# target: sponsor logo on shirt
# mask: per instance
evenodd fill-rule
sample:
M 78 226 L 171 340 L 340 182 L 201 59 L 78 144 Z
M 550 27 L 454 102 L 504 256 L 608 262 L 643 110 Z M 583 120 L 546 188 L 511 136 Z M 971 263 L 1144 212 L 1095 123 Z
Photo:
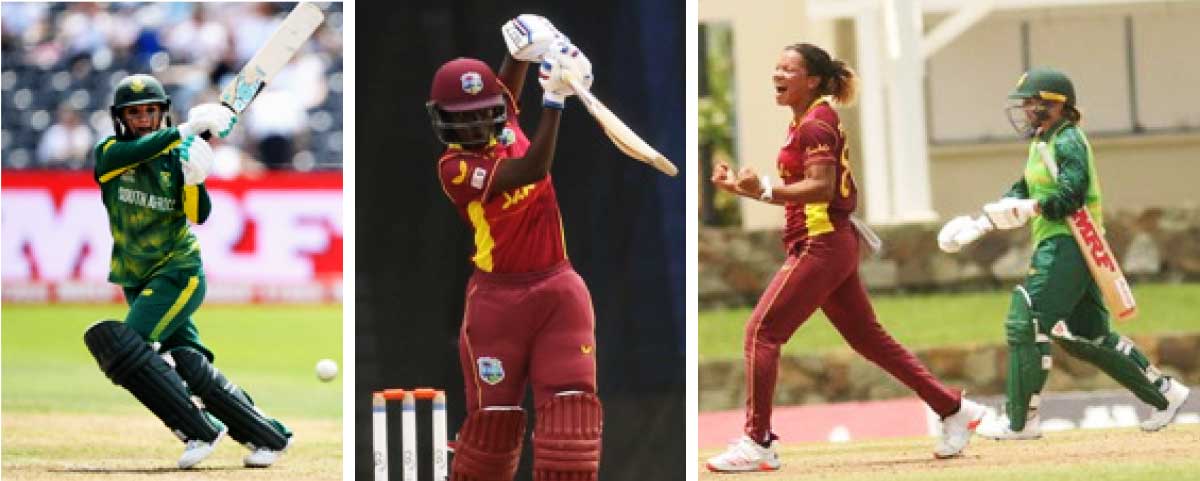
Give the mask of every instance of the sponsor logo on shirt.
M 481 167 L 477 167 L 473 172 L 470 185 L 477 189 L 483 189 L 487 174 L 487 170 Z M 465 161 L 462 165 L 465 167 Z
M 519 203 L 523 200 L 529 197 L 530 193 L 535 189 L 535 184 L 528 184 L 528 185 L 503 193 L 504 203 L 502 206 L 502 210 L 506 210 Z

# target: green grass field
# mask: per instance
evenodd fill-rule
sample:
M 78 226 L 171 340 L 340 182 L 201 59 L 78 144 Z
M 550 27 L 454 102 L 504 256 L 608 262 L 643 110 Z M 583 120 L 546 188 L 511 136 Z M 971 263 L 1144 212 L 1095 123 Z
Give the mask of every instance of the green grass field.
M 2 343 L 3 479 L 40 479 L 64 472 L 99 472 L 145 480 L 147 474 L 159 474 L 164 479 L 181 479 L 181 472 L 161 469 L 172 467 L 183 446 L 125 390 L 108 382 L 81 340 L 85 327 L 102 318 L 122 318 L 126 310 L 119 304 L 36 306 L 6 305 L 0 310 Z M 281 306 L 203 306 L 195 318 L 203 340 L 216 354 L 215 365 L 232 380 L 245 388 L 265 412 L 284 421 L 296 431 L 296 444 L 276 467 L 253 475 L 239 467 L 245 449 L 228 440 L 204 466 L 212 468 L 204 479 L 341 479 L 342 377 L 326 383 L 317 379 L 313 368 L 320 358 L 330 358 L 342 365 L 342 309 L 341 304 Z M 143 457 L 129 454 L 147 450 Z
M 841 444 L 821 443 L 785 444 L 778 450 L 784 466 L 775 473 L 720 474 L 707 472 L 702 461 L 720 450 L 706 450 L 700 453 L 700 481 L 767 479 L 774 481 L 824 480 L 829 481 L 943 481 L 960 480 L 983 481 L 1095 481 L 1200 480 L 1200 425 L 1177 425 L 1157 433 L 1144 433 L 1134 428 L 1093 430 L 1085 429 L 1047 434 L 1043 440 L 998 442 L 975 437 L 962 457 L 946 460 L 934 460 L 931 454 L 933 438 L 911 438 L 853 442 Z
M 1004 342 L 1003 322 L 1009 303 L 1010 290 L 983 293 L 951 294 L 874 295 L 872 299 L 879 320 L 891 334 L 907 347 L 914 349 L 944 345 L 979 344 L 998 344 Z M 1193 332 L 1200 329 L 1200 284 L 1140 284 L 1133 286 L 1140 310 L 1139 318 L 1129 322 L 1116 323 L 1115 328 L 1123 334 Z M 733 359 L 742 357 L 743 330 L 751 308 L 699 312 L 699 359 Z M 800 354 L 849 349 L 825 317 L 818 311 L 793 337 L 784 347 L 784 354 Z

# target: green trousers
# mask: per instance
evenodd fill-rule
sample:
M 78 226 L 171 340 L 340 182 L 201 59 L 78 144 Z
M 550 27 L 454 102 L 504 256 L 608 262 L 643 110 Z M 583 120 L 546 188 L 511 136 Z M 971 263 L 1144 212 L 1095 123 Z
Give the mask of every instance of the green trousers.
M 130 310 L 125 319 L 125 324 L 147 341 L 162 343 L 158 351 L 165 352 L 176 347 L 192 347 L 202 353 L 211 361 L 214 355 L 201 343 L 198 331 L 190 316 L 202 305 L 206 292 L 206 279 L 200 268 L 163 273 L 155 276 L 143 285 L 124 288 L 124 294 Z
M 1163 380 L 1159 372 L 1128 338 L 1121 336 L 1110 328 L 1108 313 L 1098 287 L 1091 276 L 1080 248 L 1071 235 L 1050 237 L 1040 242 L 1035 248 L 1028 277 L 1014 291 L 1005 325 L 1009 354 L 1008 376 L 1006 382 L 1007 408 L 1012 430 L 1022 430 L 1027 419 L 1036 415 L 1041 392 L 1052 364 L 1049 345 L 1052 341 L 1068 354 L 1095 365 L 1142 400 L 1158 409 L 1164 409 L 1168 402 L 1160 391 Z

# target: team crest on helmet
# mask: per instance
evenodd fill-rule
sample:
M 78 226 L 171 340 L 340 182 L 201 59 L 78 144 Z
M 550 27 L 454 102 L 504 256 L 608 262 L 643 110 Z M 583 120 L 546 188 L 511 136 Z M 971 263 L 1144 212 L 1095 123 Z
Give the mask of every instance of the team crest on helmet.
M 131 82 L 130 87 L 133 92 L 138 93 L 142 92 L 145 88 L 145 84 L 142 79 L 138 78 L 134 78 Z
M 513 145 L 516 141 L 515 132 L 511 128 L 507 128 L 502 129 L 498 137 L 499 142 L 506 147 Z
M 478 372 L 481 379 L 489 385 L 495 385 L 503 381 L 505 374 L 504 369 L 500 360 L 493 357 L 481 357 L 477 359 Z
M 483 87 L 483 82 L 480 74 L 472 71 L 463 74 L 460 78 L 463 91 L 469 94 L 474 95 L 482 91 Z

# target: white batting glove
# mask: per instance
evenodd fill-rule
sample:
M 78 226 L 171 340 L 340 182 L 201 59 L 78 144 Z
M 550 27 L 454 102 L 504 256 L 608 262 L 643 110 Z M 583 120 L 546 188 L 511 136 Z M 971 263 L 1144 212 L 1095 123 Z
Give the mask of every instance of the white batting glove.
M 983 211 L 996 227 L 1003 230 L 1013 229 L 1023 226 L 1029 219 L 1038 214 L 1038 202 L 1034 199 L 1019 199 L 1006 196 L 998 201 L 987 204 L 983 207 Z
M 215 155 L 208 143 L 198 136 L 188 136 L 181 145 L 181 164 L 185 185 L 197 185 L 203 183 L 213 166 Z
M 566 79 L 569 77 L 575 79 L 583 88 L 590 89 L 594 79 L 592 72 L 590 60 L 575 46 L 567 43 L 557 43 L 545 54 L 539 69 L 539 82 L 544 89 L 543 106 L 561 109 L 567 97 L 576 93 L 573 87 Z
M 200 134 L 207 131 L 222 138 L 228 136 L 237 121 L 237 116 L 232 110 L 220 104 L 214 103 L 205 103 L 189 109 L 187 121 L 179 126 L 180 136 L 184 138 Z
M 974 219 L 968 216 L 959 216 L 947 222 L 938 234 L 938 245 L 941 250 L 948 253 L 958 253 L 962 248 L 981 237 L 994 228 L 988 219 L 982 216 Z
M 555 41 L 568 41 L 566 37 L 558 31 L 550 21 L 540 15 L 528 14 L 522 14 L 502 25 L 501 31 L 510 55 L 517 60 L 529 62 L 538 62 Z

